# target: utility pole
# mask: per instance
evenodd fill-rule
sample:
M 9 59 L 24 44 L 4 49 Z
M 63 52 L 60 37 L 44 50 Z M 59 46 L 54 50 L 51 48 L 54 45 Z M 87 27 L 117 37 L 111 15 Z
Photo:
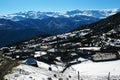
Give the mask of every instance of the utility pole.
M 108 80 L 110 80 L 110 71 L 108 74 Z
M 80 80 L 80 74 L 78 70 L 78 80 Z

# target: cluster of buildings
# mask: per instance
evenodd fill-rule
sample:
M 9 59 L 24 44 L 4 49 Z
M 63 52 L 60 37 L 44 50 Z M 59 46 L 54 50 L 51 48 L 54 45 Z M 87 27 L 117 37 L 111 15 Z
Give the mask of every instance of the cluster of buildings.
M 91 34 L 89 33 L 93 32 L 89 29 L 85 29 L 85 30 L 71 32 L 59 35 L 47 37 L 48 38 L 36 38 L 11 47 L 4 47 L 0 50 L 2 55 L 8 58 L 20 60 L 24 60 L 30 58 L 32 58 L 40 60 L 52 61 L 57 60 L 59 56 L 59 61 L 70 61 L 76 59 L 76 63 L 79 57 L 88 58 L 86 59 L 91 59 L 93 61 L 102 61 L 111 60 L 115 60 L 120 58 L 120 44 L 119 39 L 116 39 L 117 45 L 115 44 L 114 46 L 108 45 L 105 44 L 109 43 L 110 43 L 109 40 L 108 40 L 104 40 L 109 38 L 104 38 L 109 35 L 108 33 L 101 36 L 95 35 L 97 36 L 91 36 Z M 106 43 L 104 42 L 106 41 Z M 112 39 L 111 40 L 112 42 Z

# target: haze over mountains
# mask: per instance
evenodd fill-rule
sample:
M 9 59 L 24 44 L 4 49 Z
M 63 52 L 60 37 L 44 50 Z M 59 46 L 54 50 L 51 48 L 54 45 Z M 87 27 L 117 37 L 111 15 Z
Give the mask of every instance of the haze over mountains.
M 9 44 L 15 43 L 20 41 L 32 38 L 39 35 L 52 35 L 59 34 L 71 31 L 71 30 L 75 29 L 80 26 L 81 26 L 95 22 L 96 22 L 102 19 L 112 15 L 118 12 L 120 12 L 120 9 L 110 9 L 108 10 L 78 10 L 68 11 L 63 13 L 59 12 L 43 12 L 37 11 L 39 12 L 34 11 L 30 11 L 22 12 L 0 16 L 1 20 L 0 18 L 0 43 L 1 41 L 0 47 L 5 46 Z
M 43 19 L 51 17 L 58 18 L 68 18 L 78 16 L 86 16 L 91 17 L 89 16 L 93 17 L 101 19 L 101 18 L 105 18 L 118 12 L 120 12 L 120 9 L 110 9 L 96 10 L 81 10 L 77 9 L 75 10 L 63 12 L 47 12 L 33 11 L 24 11 L 16 13 L 11 14 L 7 14 L 3 16 L 1 15 L 0 17 L 5 19 L 9 19 L 14 21 L 18 21 L 28 19 Z

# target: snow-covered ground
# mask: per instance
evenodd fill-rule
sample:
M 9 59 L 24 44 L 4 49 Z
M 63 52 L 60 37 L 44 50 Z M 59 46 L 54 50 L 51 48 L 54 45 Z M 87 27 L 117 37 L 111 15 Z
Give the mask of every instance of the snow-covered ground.
M 99 62 L 85 61 L 85 62 L 74 65 L 73 65 L 67 69 L 65 69 L 67 70 L 63 73 L 60 72 L 65 68 L 63 66 L 51 65 L 46 64 L 42 62 L 37 62 L 39 67 L 35 67 L 23 64 L 21 64 L 13 69 L 13 72 L 5 76 L 5 79 L 12 80 L 59 80 L 59 78 L 62 78 L 64 80 L 78 80 L 78 70 L 80 75 L 80 80 L 107 80 L 109 72 L 110 72 L 110 80 L 120 80 L 120 60 L 116 60 L 116 61 L 103 62 Z M 52 69 L 52 71 L 49 70 L 49 67 L 53 68 Z M 50 78 L 52 79 L 49 79 Z
M 120 60 L 115 61 L 103 62 L 90 62 L 90 61 L 75 65 L 71 66 L 77 71 L 79 71 L 80 74 L 83 79 L 84 80 L 107 80 L 107 78 L 110 71 L 110 77 L 111 75 L 110 79 L 111 78 L 110 80 L 115 80 L 113 79 L 118 80 L 120 80 L 120 66 L 119 68 L 120 64 Z
M 35 53 L 34 57 L 39 57 L 44 55 L 47 54 L 46 52 L 42 51 L 35 51 Z
M 78 49 L 85 50 L 100 50 L 101 47 L 82 47 Z

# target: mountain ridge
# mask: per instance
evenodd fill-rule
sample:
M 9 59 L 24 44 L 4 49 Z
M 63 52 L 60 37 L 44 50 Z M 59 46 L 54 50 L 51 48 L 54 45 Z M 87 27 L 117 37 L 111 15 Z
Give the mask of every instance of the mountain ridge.
M 96 10 L 83 10 L 75 9 L 77 10 L 73 10 L 64 12 L 48 12 L 34 11 L 25 11 L 21 12 L 23 11 L 16 13 L 4 15 L 2 16 L 1 14 L 0 18 L 9 19 L 13 21 L 18 21 L 28 19 L 44 19 L 49 17 L 60 18 L 64 17 L 65 18 L 73 17 L 77 15 L 78 17 L 78 15 L 81 16 L 89 16 L 96 17 L 102 19 L 100 18 L 105 18 L 118 12 L 120 12 L 120 9 L 110 9 Z
M 39 35 L 45 35 L 43 34 L 48 35 L 46 34 L 51 35 L 53 35 L 65 33 L 75 29 L 76 28 L 80 26 L 81 26 L 93 23 L 93 22 L 97 22 L 97 21 L 101 20 L 101 19 L 90 16 L 84 16 L 86 15 L 78 16 L 80 15 L 76 15 L 73 17 L 59 17 L 61 18 L 54 17 L 50 17 L 42 19 L 29 19 L 31 18 L 27 19 L 18 21 L 12 21 L 8 19 L 0 19 L 0 32 L 1 30 L 0 37 L 1 35 L 0 43 L 1 41 L 0 47 L 10 45 L 8 44 L 15 43 L 21 41 L 31 39 L 29 38 L 35 37 Z M 119 10 L 114 10 L 116 11 L 112 11 L 115 12 Z M 19 36 L 19 40 L 18 38 Z

